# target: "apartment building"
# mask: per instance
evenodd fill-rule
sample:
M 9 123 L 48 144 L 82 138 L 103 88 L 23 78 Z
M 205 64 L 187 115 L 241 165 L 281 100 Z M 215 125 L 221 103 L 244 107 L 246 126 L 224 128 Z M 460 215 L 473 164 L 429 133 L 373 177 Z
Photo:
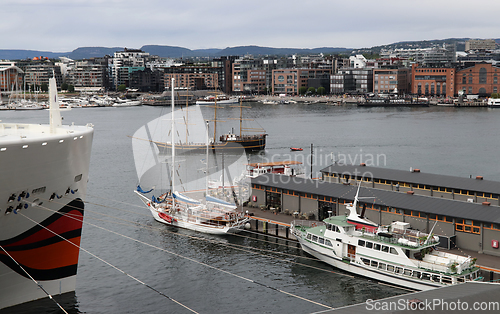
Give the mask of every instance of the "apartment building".
M 298 95 L 300 88 L 305 87 L 313 86 L 315 81 L 322 80 L 327 84 L 328 84 L 331 73 L 331 69 L 277 69 L 272 71 L 273 84 L 272 87 L 272 93 L 277 94 Z M 328 90 L 331 88 L 328 86 L 323 86 Z
M 107 66 L 100 64 L 95 64 L 89 61 L 78 61 L 80 62 L 75 62 L 73 67 L 68 68 L 66 80 L 67 83 L 74 86 L 76 90 L 84 90 L 89 89 L 94 90 L 103 88 L 104 84 L 108 79 L 107 72 Z
M 219 80 L 219 76 L 217 68 L 202 66 L 182 66 L 178 67 L 164 68 L 164 89 L 170 89 L 171 82 L 171 78 L 175 78 L 176 87 L 187 88 L 191 90 L 208 89 L 218 89 L 220 85 Z
M 496 49 L 496 43 L 494 39 L 471 39 L 465 42 L 465 51 L 469 51 L 474 50 L 478 51 L 487 50 L 491 51 Z
M 211 62 L 211 65 L 213 68 L 220 69 L 217 71 L 219 83 L 219 89 L 223 92 L 229 94 L 233 92 L 233 82 L 232 78 L 233 74 L 233 63 L 240 57 L 236 56 L 225 56 L 213 59 Z
M 394 93 L 402 95 L 410 93 L 410 78 L 410 69 L 406 68 L 381 68 L 379 69 L 373 69 L 373 92 L 378 94 L 389 93 Z

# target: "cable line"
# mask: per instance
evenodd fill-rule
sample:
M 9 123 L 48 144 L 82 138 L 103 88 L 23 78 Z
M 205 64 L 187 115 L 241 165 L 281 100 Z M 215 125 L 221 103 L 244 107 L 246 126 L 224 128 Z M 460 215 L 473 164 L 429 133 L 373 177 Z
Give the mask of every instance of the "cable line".
M 38 223 L 29 217 L 20 212 L 17 213 L 24 217 L 58 237 L 69 243 L 102 262 L 118 271 L 148 288 L 154 291 L 164 297 L 185 308 L 193 313 L 199 314 L 199 313 L 178 301 L 166 295 L 165 294 L 126 272 L 101 258 L 78 245 L 72 242 L 42 225 Z M 81 221 L 77 218 L 68 215 L 68 217 Z M 37 205 L 44 208 L 47 210 L 52 211 L 52 210 L 42 206 Z M 100 229 L 105 229 L 104 227 Z
M 53 297 L 53 296 L 46 291 L 41 284 L 40 284 L 23 268 L 0 244 L 0 247 L 7 256 L 12 259 L 23 272 L 40 288 L 49 298 L 50 299 L 55 302 L 55 303 L 64 313 L 68 314 L 68 313 Z

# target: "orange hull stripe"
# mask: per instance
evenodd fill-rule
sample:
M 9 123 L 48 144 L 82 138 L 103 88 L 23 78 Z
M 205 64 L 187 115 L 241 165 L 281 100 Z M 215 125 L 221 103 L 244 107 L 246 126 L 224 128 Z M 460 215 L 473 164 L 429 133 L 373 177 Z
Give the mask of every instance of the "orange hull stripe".
M 19 263 L 24 266 L 35 269 L 44 270 L 56 269 L 62 267 L 74 265 L 78 263 L 80 236 L 66 241 L 62 240 L 62 241 L 39 248 L 22 251 L 13 251 L 8 253 Z M 75 243 L 77 246 L 70 244 Z M 68 241 L 72 242 L 68 243 Z

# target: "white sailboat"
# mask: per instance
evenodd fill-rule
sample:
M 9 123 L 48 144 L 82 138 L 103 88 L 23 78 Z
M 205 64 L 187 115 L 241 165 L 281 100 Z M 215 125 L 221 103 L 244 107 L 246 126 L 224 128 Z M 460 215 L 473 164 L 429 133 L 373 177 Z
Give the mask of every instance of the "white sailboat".
M 206 193 L 204 203 L 175 191 L 175 178 L 176 174 L 175 157 L 175 128 L 174 89 L 172 88 L 172 114 L 171 118 L 172 122 L 171 139 L 171 187 L 169 192 L 165 193 L 157 198 L 154 196 L 150 197 L 146 195 L 155 190 L 144 191 L 139 185 L 135 192 L 149 209 L 155 220 L 168 225 L 179 227 L 210 234 L 221 234 L 236 233 L 245 228 L 249 219 L 242 212 L 237 210 L 237 205 L 210 196 Z M 172 78 L 172 87 L 176 81 Z

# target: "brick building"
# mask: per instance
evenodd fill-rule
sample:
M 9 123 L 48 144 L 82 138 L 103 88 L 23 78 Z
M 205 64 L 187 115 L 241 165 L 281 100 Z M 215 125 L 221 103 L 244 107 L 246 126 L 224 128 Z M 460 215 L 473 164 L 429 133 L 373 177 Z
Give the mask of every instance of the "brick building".
M 455 68 L 425 68 L 421 67 L 417 64 L 412 65 L 412 84 L 411 93 L 416 95 L 431 96 L 441 96 L 452 97 L 456 94 L 455 87 L 455 75 L 456 71 Z
M 489 96 L 493 93 L 498 93 L 500 85 L 497 77 L 500 76 L 500 67 L 494 66 L 490 63 L 478 63 L 472 66 L 457 70 L 456 75 L 456 92 L 462 91 L 465 95 L 470 95 Z

